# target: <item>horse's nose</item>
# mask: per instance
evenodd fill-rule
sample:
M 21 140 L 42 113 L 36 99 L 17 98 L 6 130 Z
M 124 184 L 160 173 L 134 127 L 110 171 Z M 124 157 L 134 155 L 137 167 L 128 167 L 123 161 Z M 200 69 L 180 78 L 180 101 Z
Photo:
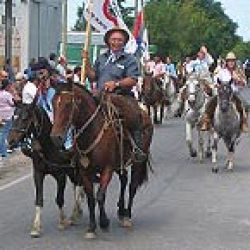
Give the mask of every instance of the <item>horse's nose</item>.
M 64 140 L 62 136 L 60 135 L 54 135 L 52 136 L 51 137 L 52 141 L 55 146 L 60 149 L 63 148 Z

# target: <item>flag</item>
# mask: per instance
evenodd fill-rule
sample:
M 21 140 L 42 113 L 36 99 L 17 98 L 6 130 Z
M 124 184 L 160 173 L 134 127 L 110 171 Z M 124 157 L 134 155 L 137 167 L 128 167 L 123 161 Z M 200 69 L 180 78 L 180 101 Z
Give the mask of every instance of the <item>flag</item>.
M 108 30 L 115 26 L 118 26 L 118 21 L 116 16 L 112 15 L 112 13 L 110 11 L 110 1 L 112 0 L 93 0 L 93 7 L 91 13 L 90 12 L 91 16 L 90 22 L 93 27 L 98 31 L 101 33 L 105 33 Z M 84 14 L 85 19 L 88 19 L 89 15 L 89 10 L 87 5 L 86 3 L 86 7 L 83 14 Z
M 148 31 L 145 27 L 143 31 L 143 36 L 141 45 L 142 53 L 142 57 L 143 61 L 146 61 L 150 59 L 149 46 Z
M 139 46 L 141 45 L 143 37 L 144 26 L 144 22 L 143 11 L 139 11 L 136 18 L 134 23 L 133 34 L 138 45 Z

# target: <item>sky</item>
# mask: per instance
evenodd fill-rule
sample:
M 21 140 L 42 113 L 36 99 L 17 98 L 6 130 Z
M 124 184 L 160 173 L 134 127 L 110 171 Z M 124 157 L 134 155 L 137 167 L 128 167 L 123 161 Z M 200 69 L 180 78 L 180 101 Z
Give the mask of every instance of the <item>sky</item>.
M 239 29 L 238 27 L 237 33 L 241 36 L 242 36 L 245 41 L 250 41 L 250 0 L 220 0 L 224 9 L 226 14 L 233 20 L 238 23 Z M 76 15 L 77 11 L 77 7 L 81 4 L 83 0 L 68 0 L 68 27 L 70 28 L 74 26 L 77 17 Z M 134 1 L 135 0 L 127 0 L 128 4 L 131 5 Z

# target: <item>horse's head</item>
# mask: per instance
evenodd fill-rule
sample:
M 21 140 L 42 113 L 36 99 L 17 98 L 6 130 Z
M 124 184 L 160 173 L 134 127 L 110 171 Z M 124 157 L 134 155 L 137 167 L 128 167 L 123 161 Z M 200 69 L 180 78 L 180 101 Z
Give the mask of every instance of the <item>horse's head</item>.
M 15 146 L 27 136 L 28 136 L 29 132 L 34 121 L 34 104 L 19 104 L 16 108 L 14 114 L 12 127 L 8 137 L 8 142 L 11 148 Z
M 198 80 L 194 78 L 189 78 L 187 81 L 187 100 L 190 107 L 194 107 L 197 101 L 198 93 L 200 90 L 200 85 Z
M 231 100 L 232 100 L 233 95 L 233 91 L 231 86 L 232 82 L 232 80 L 229 82 L 223 82 L 219 81 L 218 92 L 219 106 L 221 111 L 223 112 L 227 112 L 229 109 Z
M 65 142 L 67 132 L 71 126 L 74 112 L 76 112 L 75 107 L 75 98 L 73 90 L 73 84 L 71 83 L 64 83 L 66 84 L 61 84 L 57 86 L 56 87 L 56 92 L 52 102 L 53 108 L 53 124 L 51 132 L 51 138 L 53 142 L 58 148 L 62 148 L 63 146 L 64 140 Z

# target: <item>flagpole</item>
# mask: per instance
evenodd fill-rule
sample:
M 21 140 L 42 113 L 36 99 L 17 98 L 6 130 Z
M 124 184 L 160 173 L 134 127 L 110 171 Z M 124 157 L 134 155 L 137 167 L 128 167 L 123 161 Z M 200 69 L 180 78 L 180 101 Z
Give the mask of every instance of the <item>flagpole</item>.
M 83 51 L 85 52 L 89 51 L 91 36 L 91 20 L 90 22 L 91 17 L 91 13 L 93 9 L 93 0 L 88 0 L 88 16 L 86 24 L 85 37 L 85 41 Z M 84 85 L 85 85 L 86 75 L 86 68 L 87 60 L 89 60 L 85 57 L 83 57 L 82 60 L 81 80 L 81 84 Z

